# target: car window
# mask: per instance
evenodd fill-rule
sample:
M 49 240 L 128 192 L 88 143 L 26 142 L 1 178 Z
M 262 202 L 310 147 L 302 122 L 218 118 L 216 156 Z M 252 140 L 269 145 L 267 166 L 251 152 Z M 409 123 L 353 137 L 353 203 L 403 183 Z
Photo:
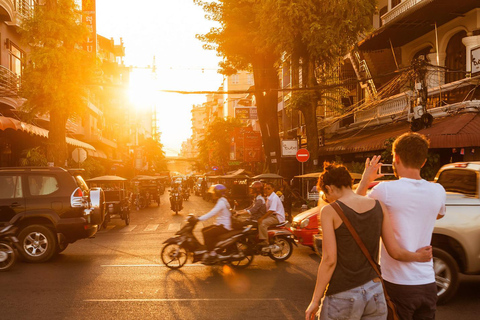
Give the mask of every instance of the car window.
M 0 176 L 0 199 L 19 198 L 23 197 L 22 185 L 22 181 L 21 176 L 15 175 L 2 175 L 4 176 Z
M 88 191 L 89 189 L 86 183 L 82 177 L 83 176 L 77 175 L 76 174 L 75 179 L 76 180 L 78 187 L 79 187 L 83 190 L 81 191 Z
M 58 182 L 55 176 L 41 175 L 29 175 L 27 179 L 28 181 L 28 187 L 31 195 L 36 196 L 50 195 L 59 190 Z
M 441 173 L 437 181 L 439 183 L 444 187 L 447 192 L 456 192 L 474 196 L 477 194 L 477 176 L 475 171 L 469 170 L 453 169 L 449 169 L 451 170 L 446 170 Z

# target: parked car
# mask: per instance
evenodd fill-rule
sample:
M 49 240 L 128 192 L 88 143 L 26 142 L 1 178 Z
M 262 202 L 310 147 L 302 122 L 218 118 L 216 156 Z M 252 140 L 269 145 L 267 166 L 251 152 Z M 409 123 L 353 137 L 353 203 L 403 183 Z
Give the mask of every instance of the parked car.
M 321 207 L 317 206 L 310 209 L 300 213 L 294 217 L 291 225 L 291 229 L 295 236 L 296 241 L 301 244 L 310 247 L 314 249 L 313 236 L 319 232 L 319 218 L 320 208 Z
M 0 223 L 9 223 L 18 228 L 19 249 L 20 257 L 29 262 L 42 262 L 48 260 L 58 253 L 66 249 L 69 244 L 81 239 L 94 236 L 105 218 L 105 197 L 102 188 L 89 188 L 83 179 L 79 170 L 68 170 L 56 167 L 20 167 L 18 168 L 0 168 Z

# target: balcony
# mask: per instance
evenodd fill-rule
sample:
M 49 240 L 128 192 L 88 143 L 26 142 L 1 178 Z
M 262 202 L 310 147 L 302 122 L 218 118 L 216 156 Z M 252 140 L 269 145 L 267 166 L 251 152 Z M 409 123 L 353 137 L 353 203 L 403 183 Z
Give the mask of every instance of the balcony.
M 10 21 L 5 22 L 7 25 L 19 27 L 22 20 L 31 17 L 33 14 L 36 0 L 13 0 L 8 1 L 4 0 L 0 0 L 0 5 L 5 2 L 6 6 L 5 7 L 11 10 L 13 2 L 13 12 L 9 12 Z
M 0 65 L 0 97 L 6 97 L 17 96 L 20 83 L 20 77 L 16 74 L 7 68 L 3 66 Z
M 480 98 L 480 94 L 476 93 L 475 89 L 480 76 L 472 78 L 467 78 L 430 89 L 428 93 L 427 109 L 434 115 L 444 115 L 455 111 L 454 109 L 468 104 L 467 102 L 471 100 L 479 102 Z M 408 91 L 377 102 L 371 109 L 359 111 L 354 114 L 354 123 L 349 126 L 349 128 L 368 125 L 375 125 L 381 123 L 386 123 L 390 122 L 394 119 L 398 119 L 407 115 L 410 106 L 410 102 L 413 97 L 413 91 Z
M 407 1 L 403 1 L 388 12 L 381 17 L 383 25 L 387 24 L 416 5 L 422 2 L 430 2 L 430 0 L 405 0 Z

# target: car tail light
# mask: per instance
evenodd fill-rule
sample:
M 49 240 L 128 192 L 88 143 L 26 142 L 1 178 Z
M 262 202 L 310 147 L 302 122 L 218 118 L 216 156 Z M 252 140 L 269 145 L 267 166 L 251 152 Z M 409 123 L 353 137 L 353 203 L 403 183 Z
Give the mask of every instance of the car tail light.
M 71 206 L 75 208 L 85 208 L 87 205 L 87 203 L 83 195 L 83 191 L 79 187 L 75 189 L 71 196 L 70 201 Z
M 77 188 L 74 192 L 73 197 L 83 197 L 83 191 L 79 188 Z

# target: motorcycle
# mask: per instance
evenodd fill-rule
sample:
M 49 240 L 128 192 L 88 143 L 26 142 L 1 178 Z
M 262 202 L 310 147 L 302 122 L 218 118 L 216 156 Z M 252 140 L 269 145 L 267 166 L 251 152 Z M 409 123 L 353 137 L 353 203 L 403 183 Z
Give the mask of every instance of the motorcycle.
M 170 238 L 165 241 L 161 253 L 162 262 L 168 267 L 172 269 L 182 268 L 191 256 L 193 260 L 192 263 L 200 261 L 205 264 L 210 265 L 223 265 L 227 264 L 235 268 L 244 268 L 251 264 L 253 260 L 253 253 L 247 242 L 246 236 L 250 229 L 250 227 L 240 230 L 234 230 L 220 236 L 220 240 L 216 245 L 215 250 L 217 253 L 215 261 L 207 263 L 201 261 L 205 253 L 207 253 L 206 247 L 199 242 L 193 234 L 193 230 L 199 220 L 191 213 L 187 219 L 187 223 L 177 232 L 175 236 Z
M 174 190 L 170 190 L 170 197 L 171 209 L 176 212 L 174 213 L 176 214 L 183 209 L 183 202 L 182 197 L 179 190 L 177 189 L 172 189 Z
M 190 191 L 188 189 L 184 189 L 184 191 L 182 193 L 183 200 L 188 201 L 190 195 Z
M 17 228 L 12 225 L 8 225 L 0 228 L 0 271 L 6 271 L 12 268 L 16 261 L 16 255 L 17 257 L 16 249 L 18 246 L 18 240 L 15 235 Z
M 255 226 L 256 222 L 252 220 L 246 221 L 242 227 L 233 230 L 220 236 L 214 250 L 217 254 L 214 261 L 205 262 L 201 259 L 207 251 L 204 245 L 199 242 L 193 234 L 193 231 L 198 221 L 196 217 L 190 214 L 185 225 L 177 232 L 175 236 L 167 239 L 161 253 L 162 262 L 168 267 L 172 269 L 178 269 L 185 265 L 188 259 L 192 256 L 192 263 L 200 261 L 204 264 L 209 265 L 223 265 L 227 264 L 237 269 L 246 268 L 252 263 L 255 255 L 261 255 L 268 256 L 276 261 L 285 261 L 290 257 L 293 251 L 293 234 L 282 224 L 270 228 L 268 233 L 270 242 L 270 246 L 262 247 L 258 245 L 258 231 Z

